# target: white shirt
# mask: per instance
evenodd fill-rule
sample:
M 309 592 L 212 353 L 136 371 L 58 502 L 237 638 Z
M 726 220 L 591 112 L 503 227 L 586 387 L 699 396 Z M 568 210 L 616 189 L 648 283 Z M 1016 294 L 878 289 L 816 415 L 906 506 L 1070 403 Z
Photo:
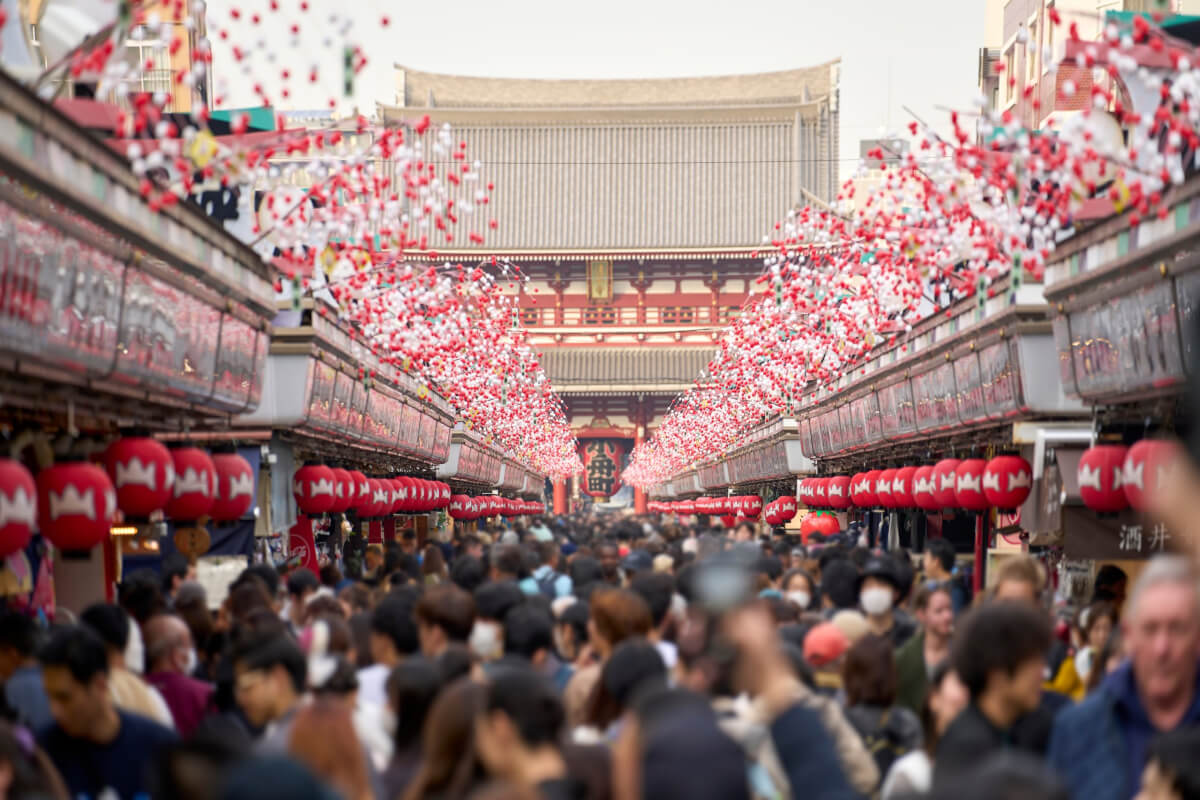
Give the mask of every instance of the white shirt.
M 932 784 L 932 762 L 924 750 L 915 750 L 899 758 L 890 768 L 881 788 L 881 800 L 888 800 L 895 797 L 906 797 L 914 794 L 923 795 L 930 791 Z
M 384 709 L 387 705 L 386 682 L 391 670 L 385 665 L 376 664 L 359 670 L 357 676 L 359 684 L 358 693 L 359 703 L 367 705 L 374 705 Z

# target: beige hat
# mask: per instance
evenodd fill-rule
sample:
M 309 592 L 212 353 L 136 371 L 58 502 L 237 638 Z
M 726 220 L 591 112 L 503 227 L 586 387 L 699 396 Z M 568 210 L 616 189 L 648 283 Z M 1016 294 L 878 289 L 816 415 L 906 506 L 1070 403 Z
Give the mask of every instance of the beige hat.
M 838 612 L 832 617 L 831 622 L 836 627 L 845 635 L 851 645 L 870 632 L 869 626 L 863 614 L 854 610 L 843 610 Z
M 674 564 L 674 560 L 670 555 L 664 554 L 660 554 L 653 559 L 653 571 L 661 573 L 669 573 L 673 570 Z

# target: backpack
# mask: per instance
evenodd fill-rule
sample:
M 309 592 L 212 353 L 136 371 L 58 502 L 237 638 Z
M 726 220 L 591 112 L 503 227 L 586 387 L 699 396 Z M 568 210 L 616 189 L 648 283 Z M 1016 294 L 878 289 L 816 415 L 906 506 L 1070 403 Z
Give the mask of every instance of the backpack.
M 556 587 L 557 581 L 563 576 L 556 571 L 552 571 L 542 578 L 535 578 L 535 582 L 540 594 L 552 601 L 558 597 Z
M 892 709 L 885 710 L 872 725 L 865 717 L 870 713 L 866 709 L 856 708 L 848 711 L 847 715 L 858 731 L 865 747 L 871 755 L 878 767 L 881 780 L 887 775 L 893 763 L 912 749 L 910 743 L 904 741 L 902 733 L 891 718 Z

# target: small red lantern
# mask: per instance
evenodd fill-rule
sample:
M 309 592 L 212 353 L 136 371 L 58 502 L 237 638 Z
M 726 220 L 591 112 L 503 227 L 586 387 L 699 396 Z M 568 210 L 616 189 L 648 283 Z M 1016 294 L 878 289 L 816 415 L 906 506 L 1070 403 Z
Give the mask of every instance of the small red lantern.
M 171 452 L 165 445 L 149 437 L 131 437 L 120 439 L 112 443 L 105 452 L 104 459 L 105 467 L 116 489 L 118 506 L 127 517 L 144 518 L 165 508 L 171 498 L 175 475 L 174 465 Z
M 117 511 L 116 490 L 105 471 L 94 464 L 83 462 L 69 462 L 52 466 L 40 471 L 36 479 L 38 498 L 38 517 L 41 533 L 57 547 L 63 550 L 89 550 L 109 537 L 111 522 Z
M 401 508 L 407 499 L 407 489 L 399 479 L 385 479 L 385 483 L 387 484 L 390 497 L 389 506 L 387 512 L 389 515 L 399 513 Z
M 1080 496 L 1085 505 L 1092 510 L 1103 513 L 1114 513 L 1125 509 L 1129 503 L 1124 490 L 1124 479 L 1123 468 L 1127 454 L 1127 448 L 1122 445 L 1107 444 L 1092 447 L 1085 451 L 1080 459 L 1077 473 Z
M 343 513 L 352 508 L 356 500 L 356 490 L 354 477 L 350 471 L 339 468 L 332 468 L 335 481 L 335 506 L 330 510 L 337 513 Z
M 952 508 L 956 506 L 957 469 L 961 462 L 957 459 L 949 458 L 940 461 L 934 465 L 932 477 L 932 491 L 937 508 Z
M 350 471 L 353 487 L 353 498 L 350 507 L 354 509 L 357 513 L 361 514 L 364 507 L 370 503 L 371 499 L 371 489 L 368 478 L 360 471 Z
M 1155 498 L 1162 488 L 1170 471 L 1182 454 L 1181 446 L 1174 441 L 1151 439 L 1142 439 L 1129 448 L 1122 467 L 1123 488 L 1130 505 L 1137 511 L 1149 511 L 1154 504 Z
M 217 477 L 215 498 L 208 512 L 212 520 L 218 522 L 227 522 L 237 520 L 247 513 L 254 503 L 254 477 L 252 468 L 248 461 L 236 453 L 219 453 L 211 456 Z
M 851 478 L 847 476 L 836 476 L 829 479 L 826 486 L 827 503 L 836 510 L 844 510 L 849 508 L 852 504 L 850 492 Z
M 892 486 L 893 501 L 896 508 L 910 508 L 916 505 L 912 492 L 913 488 L 912 481 L 917 467 L 906 466 L 897 469 L 893 477 Z
M 877 503 L 885 508 L 896 508 L 893 492 L 893 483 L 896 471 L 895 469 L 886 469 L 879 472 L 875 484 L 875 491 Z
M 962 509 L 973 511 L 986 511 L 989 507 L 989 503 L 982 486 L 983 476 L 987 463 L 983 459 L 974 458 L 961 461 L 955 472 L 956 479 L 955 488 L 955 504 Z
M 862 508 L 870 508 L 876 506 L 876 499 L 874 489 L 874 479 L 869 472 L 860 472 L 853 476 L 850 487 L 851 498 L 855 506 Z
M 912 476 L 912 490 L 913 500 L 918 508 L 928 511 L 935 511 L 941 508 L 934 495 L 935 482 L 933 465 L 918 466 Z
M 169 519 L 181 521 L 197 520 L 208 513 L 215 499 L 217 478 L 216 470 L 212 459 L 207 452 L 197 448 L 183 447 L 171 451 L 175 478 L 173 488 L 173 495 L 164 512 Z
M 308 464 L 297 470 L 293 479 L 293 493 L 298 507 L 303 514 L 310 516 L 327 513 L 335 504 L 335 484 L 333 472 L 329 467 L 317 464 Z
M 33 476 L 20 462 L 10 459 L 0 459 L 0 557 L 6 557 L 23 549 L 28 544 L 37 525 L 37 514 L 38 492 Z
M 800 481 L 799 488 L 799 498 L 806 506 L 811 504 L 814 498 L 813 478 L 805 478 Z
M 761 497 L 757 495 L 745 496 L 741 505 L 741 514 L 747 518 L 752 519 L 759 517 L 763 509 L 763 502 Z
M 813 502 L 815 506 L 823 508 L 828 506 L 828 497 L 827 493 L 828 483 L 828 478 L 817 478 L 812 481 L 813 489 Z
M 448 509 L 449 516 L 453 519 L 458 520 L 463 520 L 467 519 L 470 499 L 467 495 L 456 494 L 451 497 Z
M 798 504 L 796 498 L 785 494 L 776 500 L 777 506 L 777 513 L 779 520 L 779 524 L 785 524 L 795 518 L 798 508 Z
M 371 501 L 364 516 L 375 518 L 385 516 L 389 514 L 392 500 L 391 487 L 387 480 L 372 478 L 368 479 L 371 489 Z
M 1013 511 L 1021 507 L 1030 494 L 1032 486 L 1032 467 L 1025 459 L 1017 455 L 1000 455 L 987 462 L 982 481 L 983 490 L 989 504 L 1003 511 Z

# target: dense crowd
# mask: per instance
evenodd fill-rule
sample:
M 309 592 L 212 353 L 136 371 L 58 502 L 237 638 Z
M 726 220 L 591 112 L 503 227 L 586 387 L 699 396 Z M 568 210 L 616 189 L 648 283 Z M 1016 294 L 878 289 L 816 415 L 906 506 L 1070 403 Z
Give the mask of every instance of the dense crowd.
M 1190 560 L 1160 555 L 1130 583 L 1118 568 L 1100 569 L 1091 600 L 1065 618 L 1038 560 L 1017 554 L 1000 563 L 985 594 L 973 597 L 948 540 L 931 539 L 920 554 L 872 551 L 856 529 L 807 543 L 747 522 L 730 531 L 637 518 L 574 517 L 456 531 L 451 541 L 419 544 L 412 534 L 386 546 L 370 545 L 311 572 L 252 565 L 233 582 L 215 614 L 185 560 L 167 559 L 163 572 L 128 575 L 114 604 L 95 604 L 73 621 L 51 625 L 11 610 L 0 616 L 0 666 L 7 723 L 0 725 L 0 793 L 9 798 L 342 798 L 348 800 L 739 798 L 937 797 L 1192 800 L 1200 799 L 1200 592 Z

